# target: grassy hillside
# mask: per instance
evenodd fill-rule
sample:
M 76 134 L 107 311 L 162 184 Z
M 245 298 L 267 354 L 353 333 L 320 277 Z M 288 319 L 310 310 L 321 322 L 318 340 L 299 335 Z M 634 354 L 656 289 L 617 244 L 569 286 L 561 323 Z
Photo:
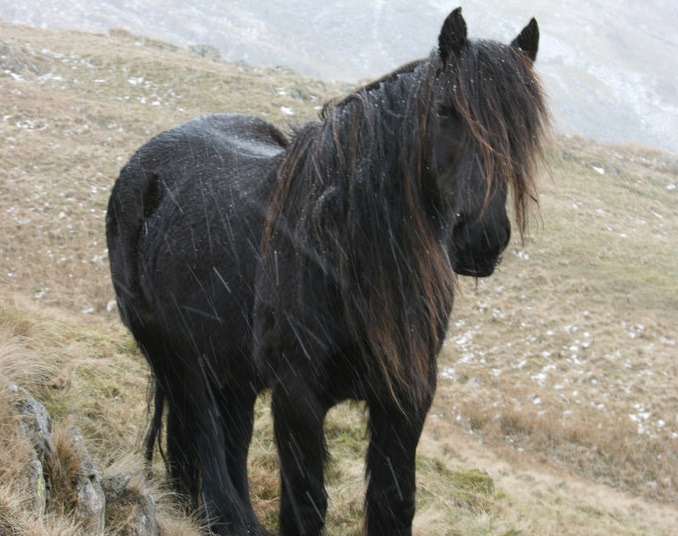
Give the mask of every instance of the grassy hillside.
M 584 139 L 559 139 L 552 151 L 550 172 L 543 177 L 540 211 L 524 244 L 513 241 L 497 274 L 487 280 L 462 280 L 449 336 L 440 360 L 439 391 L 419 450 L 417 535 L 672 534 L 678 524 L 678 367 L 676 363 L 678 332 L 678 158 L 638 147 L 604 147 Z M 254 113 L 285 127 L 316 117 L 318 105 L 346 89 L 306 79 L 280 69 L 259 69 L 210 61 L 174 47 L 118 32 L 103 36 L 36 30 L 0 22 L 0 384 L 21 383 L 48 407 L 58 427 L 77 424 L 101 468 L 127 466 L 139 474 L 139 444 L 145 426 L 147 368 L 116 316 L 104 236 L 105 206 L 117 172 L 136 148 L 156 132 L 201 114 L 219 111 Z M 362 407 L 347 403 L 332 411 L 327 426 L 331 452 L 329 534 L 359 534 L 362 501 L 364 439 Z M 17 439 L 3 431 L 0 464 L 0 528 L 11 525 L 22 534 L 77 534 L 83 532 L 68 516 L 56 511 L 39 519 L 26 510 L 15 462 L 20 459 Z M 278 490 L 277 465 L 266 398 L 260 404 L 251 465 L 256 507 L 268 526 L 274 529 Z M 165 534 L 195 534 L 190 522 L 166 509 Z M 12 415 L 0 412 L 1 430 L 8 430 Z M 172 502 L 165 496 L 158 496 L 160 506 Z

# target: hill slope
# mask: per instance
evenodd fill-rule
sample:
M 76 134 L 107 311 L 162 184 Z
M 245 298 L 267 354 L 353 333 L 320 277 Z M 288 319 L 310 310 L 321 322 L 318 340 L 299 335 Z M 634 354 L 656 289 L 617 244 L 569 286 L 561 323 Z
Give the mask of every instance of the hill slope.
M 605 147 L 586 140 L 562 138 L 553 149 L 550 176 L 544 177 L 540 213 L 525 244 L 512 243 L 499 272 L 488 280 L 462 281 L 449 338 L 440 359 L 441 386 L 420 447 L 418 534 L 671 534 L 678 521 L 675 505 L 678 499 L 678 366 L 675 361 L 678 327 L 678 162 L 674 157 L 636 147 Z M 117 318 L 108 272 L 104 233 L 105 205 L 117 172 L 134 150 L 153 134 L 195 116 L 216 111 L 255 113 L 285 127 L 317 116 L 317 106 L 346 89 L 306 79 L 287 71 L 212 62 L 172 46 L 119 32 L 109 35 L 51 32 L 0 23 L 0 91 L 2 95 L 0 173 L 0 370 L 3 381 L 19 381 L 44 402 L 58 423 L 77 423 L 102 467 L 137 452 L 145 423 L 146 367 Z M 333 459 L 328 489 L 331 502 L 327 534 L 358 534 L 362 498 L 363 423 L 361 409 L 347 403 L 333 411 L 327 426 Z M 252 456 L 252 478 L 258 512 L 274 528 L 278 476 L 266 401 L 261 401 Z M 0 517 L 22 507 L 5 502 L 9 485 L 3 482 Z M 46 533 L 67 533 L 53 525 Z
M 210 0 L 195 0 L 189 4 L 176 0 L 166 0 L 161 11 L 153 0 L 138 0 L 121 4 L 116 0 L 98 0 L 94 10 L 84 0 L 27 0 L 0 3 L 0 19 L 44 28 L 107 32 L 114 27 L 181 45 L 204 44 L 214 47 L 228 61 L 242 60 L 255 65 L 287 65 L 297 71 L 320 79 L 352 81 L 386 72 L 416 57 L 425 57 L 434 45 L 442 22 L 452 8 L 462 4 L 471 36 L 510 41 L 532 16 L 540 23 L 539 66 L 554 102 L 552 108 L 561 130 L 611 142 L 634 141 L 676 153 L 678 146 L 678 89 L 674 66 L 678 50 L 675 28 L 678 24 L 678 4 L 673 0 L 654 0 L 649 6 L 628 0 L 600 0 L 584 4 L 576 0 L 546 2 L 491 0 L 460 2 L 385 0 L 345 0 L 320 3 L 313 0 L 296 0 L 292 6 L 278 0 L 225 0 L 216 4 Z

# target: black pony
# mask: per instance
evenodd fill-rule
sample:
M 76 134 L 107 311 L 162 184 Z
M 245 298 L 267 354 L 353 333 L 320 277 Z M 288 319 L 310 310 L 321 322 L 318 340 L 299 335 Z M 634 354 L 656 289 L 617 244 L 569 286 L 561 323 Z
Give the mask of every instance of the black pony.
M 171 484 L 200 508 L 216 534 L 264 534 L 250 503 L 246 464 L 252 432 L 254 402 L 261 390 L 270 389 L 281 476 L 280 533 L 284 535 L 317 535 L 322 531 L 327 503 L 322 470 L 327 457 L 322 426 L 328 408 L 345 399 L 365 400 L 369 414 L 368 483 L 365 504 L 367 535 L 410 535 L 415 508 L 415 450 L 436 387 L 436 358 L 447 330 L 457 275 L 490 276 L 509 240 L 510 226 L 504 205 L 511 194 L 517 223 L 522 234 L 530 204 L 536 200 L 534 178 L 548 121 L 540 86 L 532 70 L 540 36 L 534 18 L 510 45 L 468 38 L 460 8 L 446 18 L 436 48 L 428 58 L 410 63 L 325 108 L 321 120 L 300 128 L 290 140 L 273 126 L 255 117 L 223 114 L 202 117 L 157 135 L 130 158 L 114 187 L 108 208 L 107 233 L 112 275 L 122 319 L 136 339 L 154 373 L 155 407 L 146 446 L 149 460 L 166 427 L 164 449 Z

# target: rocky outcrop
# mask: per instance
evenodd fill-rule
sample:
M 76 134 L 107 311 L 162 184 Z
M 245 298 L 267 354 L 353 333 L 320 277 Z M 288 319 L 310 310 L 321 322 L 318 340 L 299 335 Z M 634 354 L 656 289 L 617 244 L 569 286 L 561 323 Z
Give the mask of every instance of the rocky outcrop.
M 107 499 L 105 495 L 101 477 L 88 452 L 81 431 L 76 427 L 72 426 L 67 429 L 73 451 L 71 454 L 75 460 L 78 460 L 78 467 L 73 484 L 76 498 L 75 503 L 74 515 L 88 531 L 94 534 L 103 533 L 105 526 L 106 503 Z
M 45 407 L 32 397 L 26 390 L 15 385 L 11 385 L 9 389 L 15 408 L 20 418 L 19 422 L 22 432 L 31 442 L 34 452 L 34 456 L 27 465 L 23 472 L 26 476 L 28 482 L 26 487 L 30 493 L 34 510 L 41 516 L 45 514 L 47 505 L 49 488 L 45 475 L 45 465 L 53 450 L 51 442 L 52 424 L 51 418 Z
M 158 528 L 154 499 L 142 486 L 132 485 L 133 477 L 128 473 L 115 474 L 102 477 L 87 449 L 86 442 L 80 430 L 74 426 L 66 427 L 67 438 L 60 442 L 68 445 L 68 464 L 61 461 L 53 440 L 52 420 L 46 408 L 24 389 L 12 384 L 9 391 L 22 433 L 29 439 L 33 449 L 33 455 L 22 473 L 26 475 L 26 488 L 30 490 L 32 507 L 36 516 L 44 516 L 54 501 L 68 499 L 68 509 L 77 523 L 89 534 L 103 534 L 108 519 L 125 517 L 126 533 L 141 536 L 158 536 Z M 54 476 L 59 472 L 60 478 Z

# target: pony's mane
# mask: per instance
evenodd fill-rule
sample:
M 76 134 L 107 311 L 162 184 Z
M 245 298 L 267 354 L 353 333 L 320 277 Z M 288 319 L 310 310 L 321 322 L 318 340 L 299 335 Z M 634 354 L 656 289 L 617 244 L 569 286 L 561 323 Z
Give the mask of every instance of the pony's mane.
M 404 74 L 412 73 L 417 67 L 425 61 L 424 59 L 417 59 L 402 65 L 392 71 L 381 77 L 370 81 L 356 88 L 348 95 L 331 99 L 323 106 L 321 113 L 321 119 L 325 119 L 333 108 L 340 106 L 348 100 L 361 93 L 367 93 L 379 88 L 385 84 L 388 84 Z
M 435 51 L 426 59 L 409 63 L 324 108 L 320 122 L 311 123 L 297 131 L 277 172 L 277 184 L 270 202 L 262 249 L 265 264 L 270 261 L 270 246 L 279 234 L 286 234 L 296 252 L 300 275 L 309 262 L 320 268 L 339 291 L 346 324 L 354 341 L 364 341 L 362 352 L 375 374 L 386 379 L 390 395 L 399 403 L 425 396 L 432 368 L 431 356 L 437 354 L 451 311 L 456 280 L 431 211 L 436 179 L 432 157 L 433 147 L 432 126 L 441 94 L 452 99 L 450 104 L 469 125 L 471 140 L 482 153 L 489 190 L 501 182 L 512 191 L 519 228 L 524 231 L 529 204 L 536 201 L 535 169 L 547 123 L 546 110 L 539 85 L 528 60 L 518 51 L 494 42 L 473 41 L 445 67 Z
M 312 263 L 321 269 L 339 292 L 344 319 L 354 341 L 359 341 L 364 347 L 359 350 L 375 376 L 385 378 L 391 397 L 400 403 L 425 396 L 433 365 L 428 357 L 437 353 L 439 340 L 451 308 L 455 278 L 445 252 L 440 246 L 421 207 L 418 179 L 421 155 L 430 153 L 430 139 L 426 136 L 404 138 L 402 124 L 418 105 L 409 101 L 417 100 L 423 62 L 413 62 L 377 81 L 362 87 L 325 109 L 320 122 L 310 123 L 297 132 L 277 173 L 278 182 L 269 207 L 269 219 L 263 242 L 264 263 L 267 259 L 267 249 L 278 232 L 288 234 L 296 249 L 300 265 Z M 428 132 L 426 117 L 420 131 Z M 301 265 L 296 273 L 305 272 Z

